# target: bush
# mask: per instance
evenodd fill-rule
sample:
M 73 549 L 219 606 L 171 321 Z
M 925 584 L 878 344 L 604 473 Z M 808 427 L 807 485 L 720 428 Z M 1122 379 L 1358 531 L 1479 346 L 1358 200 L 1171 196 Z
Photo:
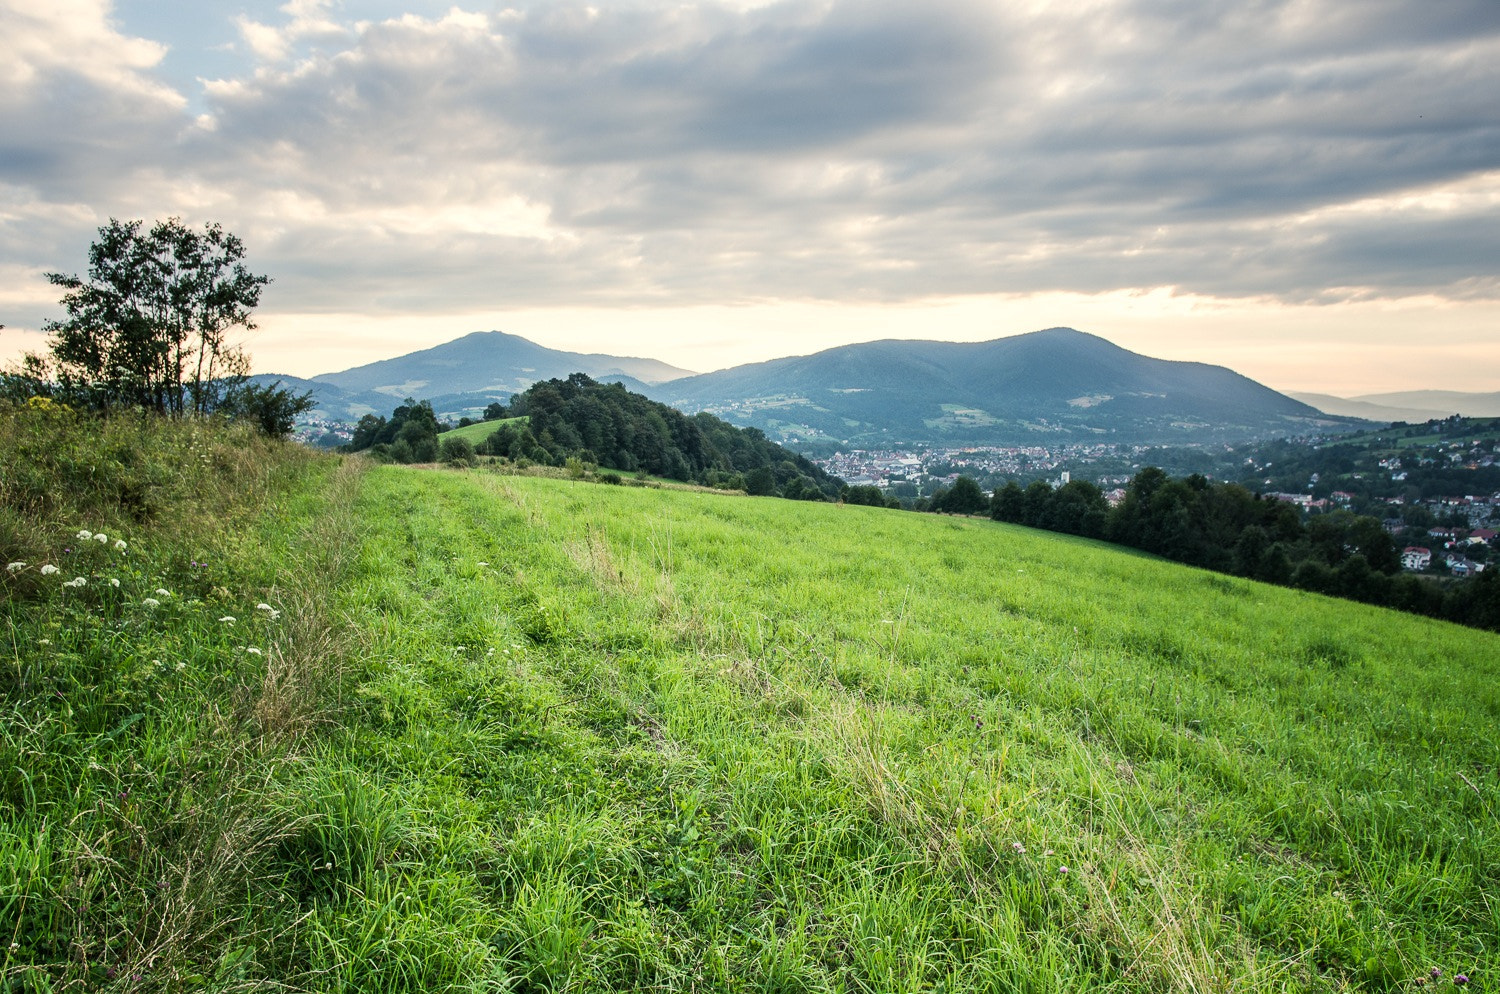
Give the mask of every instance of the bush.
M 440 445 L 440 456 L 443 461 L 454 465 L 469 466 L 474 464 L 476 457 L 475 447 L 466 438 L 444 438 Z

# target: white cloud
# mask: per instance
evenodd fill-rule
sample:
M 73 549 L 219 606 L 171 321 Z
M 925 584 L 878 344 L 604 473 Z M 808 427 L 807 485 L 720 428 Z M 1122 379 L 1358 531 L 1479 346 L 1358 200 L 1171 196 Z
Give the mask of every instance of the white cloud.
M 288 18 L 285 24 L 276 26 L 260 23 L 243 14 L 235 16 L 235 24 L 242 40 L 255 56 L 265 62 L 276 63 L 287 59 L 301 43 L 309 41 L 336 42 L 347 39 L 351 33 L 349 28 L 332 19 L 329 15 L 332 0 L 292 0 L 279 8 Z

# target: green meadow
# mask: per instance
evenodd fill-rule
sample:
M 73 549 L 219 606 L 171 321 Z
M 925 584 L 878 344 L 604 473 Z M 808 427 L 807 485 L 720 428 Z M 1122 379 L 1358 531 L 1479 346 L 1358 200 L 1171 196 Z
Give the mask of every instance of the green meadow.
M 526 418 L 505 418 L 488 421 L 482 421 L 460 427 L 450 429 L 439 436 L 439 442 L 451 439 L 464 439 L 476 446 L 487 440 L 491 434 L 500 429 L 503 425 L 524 422 Z
M 1090 542 L 975 519 L 493 473 L 372 466 L 205 438 L 190 444 L 144 518 L 105 495 L 83 510 L 9 490 L 2 537 L 26 566 L 8 573 L 0 764 L 0 989 L 658 991 L 1388 991 L 1467 978 L 1471 990 L 1493 990 L 1500 937 L 1500 635 L 1202 572 Z M 149 443 L 168 454 L 186 445 L 166 432 Z M 47 472 L 77 472 L 82 455 Z

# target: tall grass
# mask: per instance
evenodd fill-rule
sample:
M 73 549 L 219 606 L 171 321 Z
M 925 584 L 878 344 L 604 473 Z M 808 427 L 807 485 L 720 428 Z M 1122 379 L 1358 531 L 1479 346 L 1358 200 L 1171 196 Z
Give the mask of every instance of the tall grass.
M 220 424 L 124 416 L 101 420 L 55 410 L 5 408 L 0 413 L 5 572 L 0 582 L 5 650 L 0 682 L 0 981 L 6 990 L 236 988 L 260 979 L 298 918 L 280 899 L 283 870 L 276 853 L 310 818 L 293 789 L 312 718 L 330 714 L 337 695 L 327 674 L 337 653 L 327 604 L 309 577 L 337 578 L 341 553 L 331 494 L 354 486 L 355 478 L 299 449 Z

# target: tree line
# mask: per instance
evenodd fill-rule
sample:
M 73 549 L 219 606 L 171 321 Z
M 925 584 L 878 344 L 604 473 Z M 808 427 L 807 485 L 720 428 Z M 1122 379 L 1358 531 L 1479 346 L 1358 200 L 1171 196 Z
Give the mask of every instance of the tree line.
M 1500 570 L 1489 570 L 1464 583 L 1447 583 L 1402 572 L 1399 548 L 1378 519 L 1341 510 L 1304 519 L 1292 504 L 1258 495 L 1237 484 L 1216 483 L 1198 474 L 1174 479 L 1157 467 L 1147 467 L 1135 475 L 1120 502 L 1112 507 L 1095 484 L 1074 480 L 1055 488 L 1043 480 L 1023 488 L 1012 480 L 987 500 L 975 481 L 964 476 L 932 499 L 931 511 L 965 514 L 987 514 L 995 520 L 1107 541 L 1149 552 L 1174 561 L 1226 573 L 1500 631 Z

